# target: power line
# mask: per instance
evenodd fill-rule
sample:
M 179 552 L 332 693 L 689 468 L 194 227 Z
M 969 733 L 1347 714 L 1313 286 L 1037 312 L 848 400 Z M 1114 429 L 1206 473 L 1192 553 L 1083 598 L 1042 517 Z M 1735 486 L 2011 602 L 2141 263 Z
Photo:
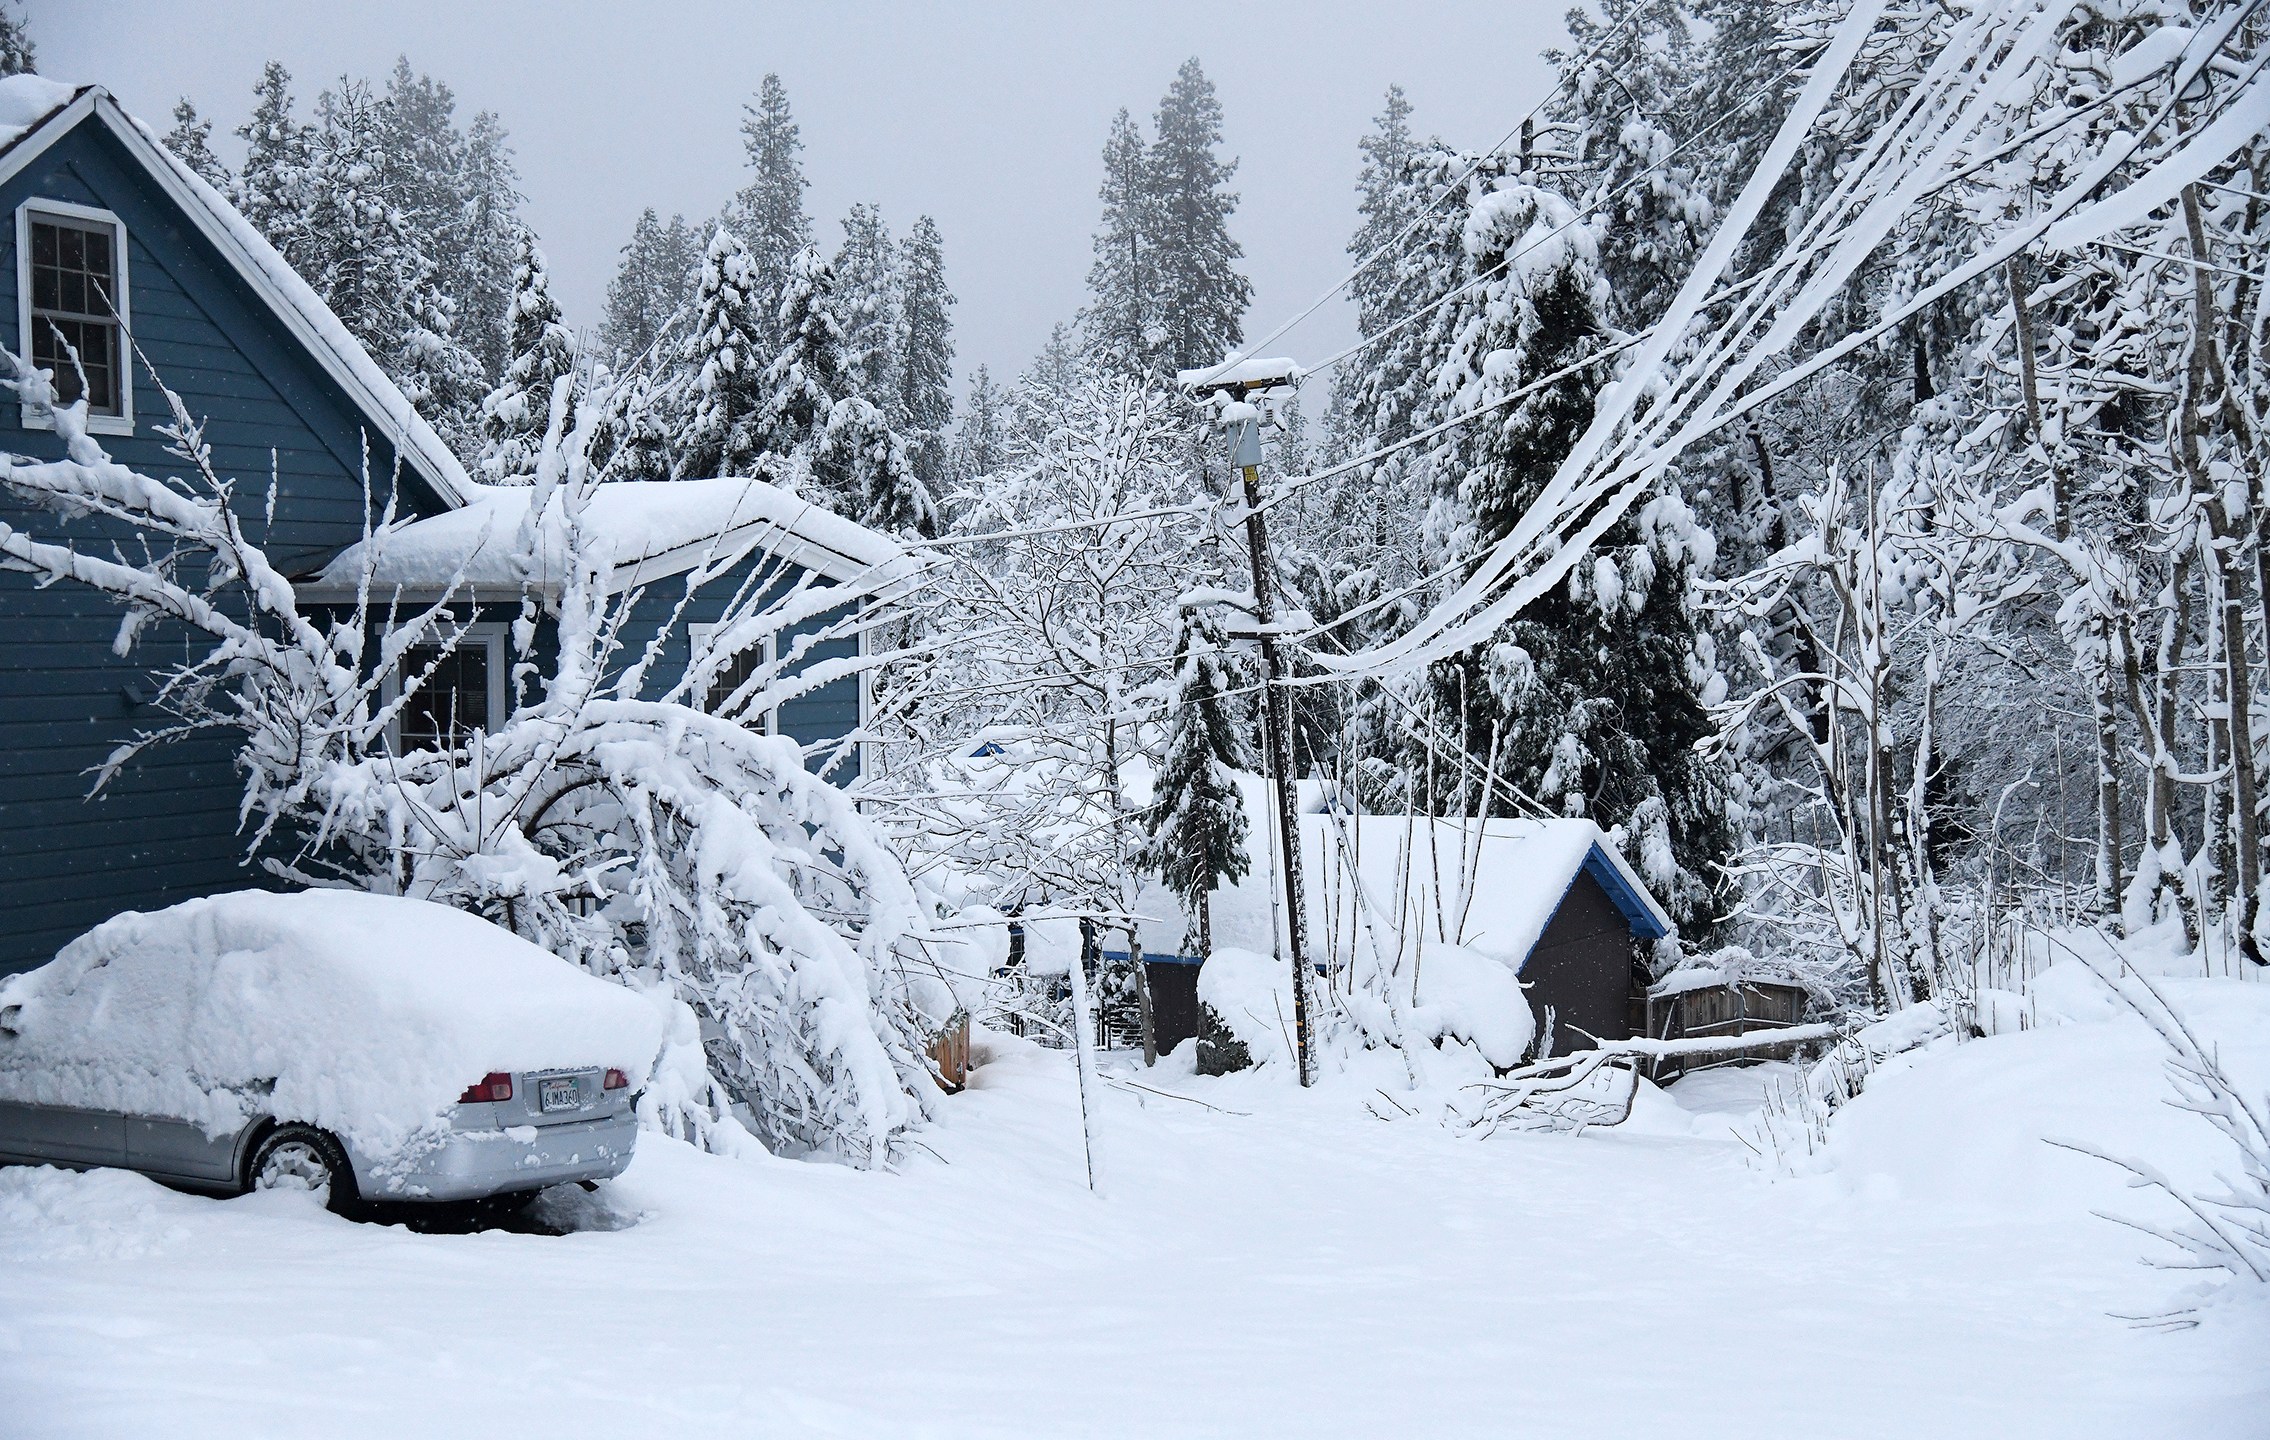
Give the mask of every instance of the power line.
M 1747 97 L 1725 109 L 1707 125 L 1660 158 L 1628 178 L 1622 185 L 1589 200 L 1564 223 L 1508 253 L 1484 272 L 1374 334 L 1361 339 L 1306 371 L 1305 376 L 1324 373 L 1356 354 L 1404 330 L 1448 302 L 1490 281 L 1522 256 L 1560 237 L 1611 202 L 1638 188 L 1646 178 L 1660 170 L 1810 63 L 1810 56 L 1754 89 Z

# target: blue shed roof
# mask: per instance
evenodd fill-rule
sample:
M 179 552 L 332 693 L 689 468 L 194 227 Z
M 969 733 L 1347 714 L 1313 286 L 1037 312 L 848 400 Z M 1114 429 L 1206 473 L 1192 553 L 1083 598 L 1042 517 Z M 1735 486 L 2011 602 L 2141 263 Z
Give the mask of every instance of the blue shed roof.
M 1671 932 L 1659 911 L 1637 890 L 1623 867 L 1616 863 L 1597 842 L 1588 849 L 1580 871 L 1594 879 L 1629 923 L 1635 938 L 1650 940 L 1661 938 Z

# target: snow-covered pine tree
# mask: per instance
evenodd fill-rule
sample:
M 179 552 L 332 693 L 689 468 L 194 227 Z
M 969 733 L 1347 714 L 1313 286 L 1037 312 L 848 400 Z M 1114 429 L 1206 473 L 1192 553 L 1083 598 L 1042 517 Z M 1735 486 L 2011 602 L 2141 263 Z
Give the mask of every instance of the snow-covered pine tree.
M 1548 113 L 1558 122 L 1550 151 L 1541 145 L 1528 157 L 1532 180 L 1554 179 L 1565 193 L 1586 195 L 1600 238 L 1600 264 L 1609 286 L 1610 304 L 1603 318 L 1622 330 L 1639 331 L 1656 318 L 1684 278 L 1714 219 L 1706 150 L 1682 144 L 1738 98 L 1697 90 L 1705 69 L 1681 0 L 1602 0 L 1598 18 L 1574 10 L 1567 19 L 1573 52 L 1547 51 L 1563 75 Z
M 1356 307 L 1359 335 L 1369 338 L 1410 313 L 1402 307 L 1397 260 L 1406 248 L 1405 233 L 1417 211 L 1408 176 L 1421 147 L 1409 126 L 1413 107 L 1401 85 L 1390 84 L 1372 131 L 1357 141 L 1362 161 L 1357 182 L 1359 223 L 1346 248 L 1355 261 L 1371 260 L 1352 280 L 1348 291 Z
M 1093 241 L 1094 259 L 1088 278 L 1090 297 L 1079 324 L 1083 357 L 1090 362 L 1133 377 L 1155 373 L 1154 358 L 1163 342 L 1153 249 L 1156 230 L 1149 152 L 1140 128 L 1124 107 L 1114 116 L 1103 152 L 1102 217 Z
M 1146 169 L 1150 199 L 1144 210 L 1151 226 L 1156 314 L 1153 322 L 1162 337 L 1151 358 L 1167 378 L 1179 370 L 1217 363 L 1243 342 L 1242 319 L 1252 297 L 1251 282 L 1234 267 L 1244 253 L 1228 229 L 1239 197 L 1227 188 L 1238 162 L 1220 158 L 1222 109 L 1213 86 L 1194 56 L 1183 64 L 1158 109 Z
M 1145 822 L 1148 838 L 1141 859 L 1182 902 L 1201 959 L 1211 954 L 1211 893 L 1225 883 L 1237 883 L 1251 867 L 1247 847 L 1249 820 L 1236 772 L 1255 769 L 1247 739 L 1253 723 L 1240 696 L 1252 682 L 1227 646 L 1218 624 L 1207 609 L 1195 608 L 1184 612 L 1173 657 L 1175 698 L 1166 719 L 1167 740 Z
M 919 216 L 900 250 L 900 316 L 898 426 L 904 435 L 915 474 L 934 495 L 943 492 L 951 470 L 947 432 L 953 421 L 953 345 L 951 308 L 956 302 L 945 281 L 942 237 L 932 216 Z
M 196 174 L 225 195 L 233 181 L 227 169 L 210 147 L 212 122 L 200 118 L 193 102 L 185 96 L 178 100 L 173 112 L 174 126 L 162 140 L 166 147 Z
M 1675 493 L 1654 497 L 1597 544 L 1597 559 L 1480 645 L 1432 668 L 1422 696 L 1437 747 L 1463 753 L 1464 765 L 1441 757 L 1433 768 L 1437 814 L 1469 802 L 1489 769 L 1551 809 L 1623 829 L 1628 853 L 1689 939 L 1701 938 L 1723 912 L 1721 867 L 1733 844 L 1720 769 L 1695 751 L 1711 728 L 1703 697 L 1712 654 L 1689 609 L 1688 574 L 1709 563 L 1713 542 Z M 1442 224 L 1458 226 L 1466 277 L 1484 277 L 1448 304 L 1438 335 L 1446 340 L 1422 424 L 1472 412 L 1599 351 L 1607 338 L 1599 316 L 1607 300 L 1594 239 L 1562 197 L 1518 178 L 1518 159 L 1482 160 L 1467 182 L 1469 203 L 1444 206 Z M 1489 420 L 1455 428 L 1427 447 L 1424 465 L 1436 501 L 1429 521 L 1430 569 L 1477 559 L 1515 524 L 1587 425 L 1605 371 L 1580 369 L 1498 410 Z M 1423 774 L 1429 737 L 1415 735 L 1405 759 L 1415 777 Z M 1510 813 L 1507 797 L 1492 795 L 1490 813 Z
M 269 60 L 255 89 L 255 107 L 247 122 L 235 132 L 249 143 L 244 165 L 229 193 L 234 205 L 265 238 L 290 260 L 293 256 L 304 211 L 304 189 L 313 149 L 312 128 L 294 118 L 289 72 L 278 62 Z
M 800 160 L 802 141 L 778 74 L 764 75 L 754 104 L 745 105 L 741 131 L 751 176 L 727 208 L 723 223 L 736 231 L 752 262 L 764 336 L 769 348 L 782 340 L 776 324 L 789 271 L 797 256 L 812 243 L 812 227 L 804 206 L 805 179 Z
M 848 390 L 881 407 L 894 424 L 898 424 L 901 314 L 898 248 L 876 206 L 855 202 L 843 220 L 844 238 L 832 265 L 844 334 L 841 355 Z
M 988 367 L 980 364 L 973 375 L 968 400 L 954 438 L 952 473 L 956 485 L 966 485 L 981 476 L 995 473 L 1007 462 L 1011 424 L 1008 399 L 991 378 Z
M 619 365 L 635 362 L 652 348 L 667 322 L 693 299 L 704 255 L 697 235 L 680 214 L 674 214 L 666 227 L 651 206 L 637 220 L 631 240 L 621 249 L 622 262 L 608 289 L 598 338 Z
M 344 82 L 318 99 L 320 120 L 298 195 L 303 208 L 283 253 L 453 448 L 469 454 L 477 443 L 477 405 L 482 389 L 478 360 L 455 339 L 453 306 L 435 282 L 434 265 L 420 237 L 384 189 L 387 112 L 362 82 Z
M 461 321 L 460 334 L 482 363 L 485 375 L 499 376 L 508 357 L 507 312 L 514 272 L 515 241 L 524 227 L 519 218 L 518 176 L 501 122 L 492 112 L 477 112 L 458 151 L 458 221 L 442 228 L 440 258 L 450 265 L 462 265 L 461 274 L 443 275 Z
M 456 127 L 455 96 L 448 85 L 413 71 L 405 56 L 398 59 L 379 98 L 385 157 L 379 184 L 389 202 L 401 211 L 433 265 L 435 282 L 456 321 L 454 337 L 474 355 L 486 386 L 499 381 L 508 358 L 508 315 L 519 236 L 517 175 L 502 125 L 493 113 L 478 113 L 465 134 Z
M 22 74 L 36 73 L 35 47 L 29 35 L 26 23 L 5 8 L 0 8 L 0 77 Z
M 454 123 L 455 98 L 451 88 L 429 76 L 414 72 L 405 57 L 399 57 L 376 98 L 376 119 L 383 135 L 378 186 L 440 264 L 463 259 L 453 253 L 443 260 L 448 231 L 456 226 L 464 198 L 458 176 L 461 140 Z
M 510 482 L 532 477 L 551 421 L 552 397 L 557 380 L 575 373 L 576 345 L 550 292 L 547 265 L 531 234 L 523 230 L 517 249 L 513 291 L 509 306 L 511 356 L 500 384 L 485 396 L 481 405 L 483 442 L 477 468 L 484 480 Z M 573 397 L 563 428 L 573 428 Z
M 712 235 L 703 262 L 691 326 L 678 351 L 678 369 L 686 379 L 689 411 L 686 427 L 673 449 L 672 474 L 676 479 L 755 474 L 769 424 L 769 382 L 762 366 L 765 354 L 756 290 L 758 283 L 755 261 L 732 228 L 721 227 Z
M 792 260 L 776 326 L 781 347 L 763 376 L 764 401 L 754 431 L 759 448 L 785 469 L 785 478 L 825 507 L 888 530 L 930 530 L 936 522 L 935 500 L 910 467 L 903 444 L 880 408 L 850 390 L 843 360 L 844 328 L 833 270 L 813 246 Z
M 612 376 L 588 401 L 595 409 L 589 456 L 595 471 L 605 480 L 666 480 L 672 477 L 673 452 L 684 431 L 691 398 L 689 383 L 665 361 L 651 360 Z M 667 329 L 657 343 L 670 347 L 673 335 Z
M 1448 342 L 1441 310 L 1427 310 L 1467 274 L 1459 228 L 1434 209 L 1439 192 L 1463 163 L 1437 141 L 1416 141 L 1409 124 L 1412 108 L 1400 87 L 1391 87 L 1372 132 L 1359 142 L 1358 226 L 1347 247 L 1352 260 L 1369 260 L 1351 285 L 1360 335 L 1372 343 L 1336 373 L 1327 424 L 1328 444 L 1343 459 L 1390 449 L 1413 433 L 1413 417 L 1431 393 L 1434 371 Z M 1354 647 L 1383 638 L 1408 621 L 1401 607 L 1362 610 L 1373 600 L 1414 583 L 1426 570 L 1421 542 L 1429 489 L 1420 452 L 1402 448 L 1341 475 L 1320 498 L 1319 532 L 1335 539 L 1317 550 L 1318 571 L 1303 589 L 1319 618 L 1359 611 L 1333 633 L 1336 642 Z M 1378 755 L 1401 710 L 1374 690 L 1354 696 L 1359 726 L 1377 734 L 1358 748 Z
M 1038 446 L 1058 425 L 1075 389 L 1083 383 L 1083 369 L 1123 375 L 1127 373 L 1105 364 L 1086 360 L 1075 327 L 1060 323 L 1053 326 L 1043 346 L 1007 397 L 1008 431 L 1012 445 Z

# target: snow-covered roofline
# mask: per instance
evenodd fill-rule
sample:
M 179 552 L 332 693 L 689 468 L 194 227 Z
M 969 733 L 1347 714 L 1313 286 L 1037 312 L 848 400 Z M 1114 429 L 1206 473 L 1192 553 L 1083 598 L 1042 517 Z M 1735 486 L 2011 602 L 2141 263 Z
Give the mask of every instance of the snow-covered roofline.
M 127 114 L 100 85 L 68 86 L 33 74 L 0 78 L 0 184 L 14 176 L 90 115 L 106 126 L 361 411 L 374 432 L 393 445 L 448 506 L 464 505 L 471 479 L 444 442 L 315 292 L 226 199 L 165 149 L 146 126 Z
M 735 476 L 696 480 L 603 482 L 590 488 L 582 524 L 614 549 L 609 593 L 619 593 L 702 566 L 723 567 L 759 550 L 840 583 L 895 582 L 914 573 L 914 564 L 891 538 L 763 481 Z M 365 541 L 342 552 L 313 580 L 296 587 L 301 598 L 321 604 L 352 600 L 368 559 L 374 596 L 437 600 L 458 574 L 475 598 L 528 591 L 549 597 L 557 592 L 568 561 L 562 490 L 549 489 L 534 556 L 520 543 L 538 487 L 470 483 L 461 508 L 404 525 L 374 549 Z

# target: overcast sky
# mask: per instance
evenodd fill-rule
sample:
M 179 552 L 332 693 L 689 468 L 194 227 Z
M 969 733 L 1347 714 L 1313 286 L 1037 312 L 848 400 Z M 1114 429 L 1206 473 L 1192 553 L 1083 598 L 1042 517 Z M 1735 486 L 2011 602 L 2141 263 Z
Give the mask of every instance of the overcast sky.
M 263 62 L 278 58 L 292 71 L 304 118 L 318 89 L 343 74 L 381 78 L 398 53 L 454 89 L 463 114 L 494 109 L 510 131 L 533 223 L 572 323 L 594 324 L 617 255 L 642 207 L 708 216 L 742 181 L 739 110 L 768 69 L 782 75 L 803 133 L 811 212 L 831 251 L 848 204 L 874 201 L 898 234 L 920 213 L 934 214 L 945 236 L 961 374 L 982 363 L 1012 375 L 1083 299 L 1106 124 L 1121 105 L 1147 121 L 1181 61 L 1196 54 L 1219 89 L 1241 203 L 1233 222 L 1256 293 L 1247 333 L 1256 340 L 1339 278 L 1353 215 L 1356 145 L 1392 81 L 1410 92 L 1419 128 L 1468 147 L 1495 144 L 1550 82 L 1540 51 L 1563 42 L 1562 2 L 1246 5 L 1175 3 L 921 4 L 507 3 L 503 0 L 27 0 L 42 71 L 60 80 L 100 82 L 161 130 L 185 93 L 225 133 L 243 121 Z M 1353 338 L 1351 312 L 1335 303 L 1271 349 L 1313 361 Z M 243 145 L 231 135 L 216 147 L 234 165 Z

